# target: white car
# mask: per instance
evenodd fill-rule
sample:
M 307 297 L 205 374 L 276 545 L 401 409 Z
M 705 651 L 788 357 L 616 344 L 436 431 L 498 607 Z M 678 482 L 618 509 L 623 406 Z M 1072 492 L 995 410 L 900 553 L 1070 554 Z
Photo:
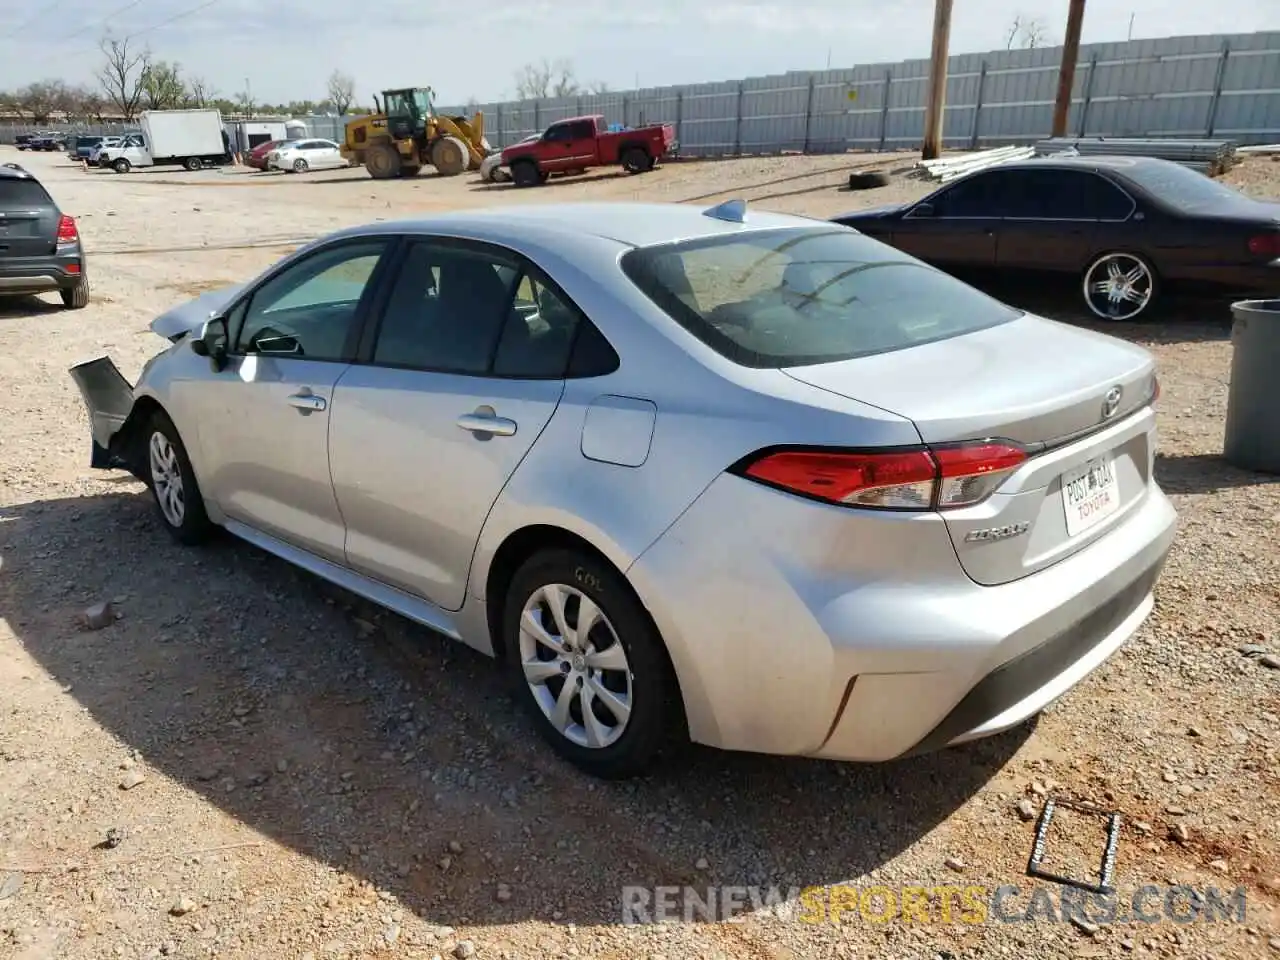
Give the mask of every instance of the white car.
M 339 145 L 331 140 L 319 139 L 289 141 L 267 155 L 267 169 L 279 169 L 287 172 L 302 173 L 312 169 L 318 169 L 348 166 L 348 162 L 341 154 Z
M 481 181 L 489 183 L 500 183 L 507 182 L 512 179 L 510 171 L 502 162 L 502 150 L 500 149 L 488 155 L 483 161 L 479 169 Z M 542 133 L 536 133 L 522 139 L 519 143 L 525 143 L 540 139 Z
M 88 157 L 89 166 L 99 166 L 102 152 L 125 145 L 126 140 L 130 141 L 129 146 L 142 146 L 142 140 L 140 135 L 131 135 L 127 137 L 117 136 L 105 136 L 101 143 L 93 148 Z

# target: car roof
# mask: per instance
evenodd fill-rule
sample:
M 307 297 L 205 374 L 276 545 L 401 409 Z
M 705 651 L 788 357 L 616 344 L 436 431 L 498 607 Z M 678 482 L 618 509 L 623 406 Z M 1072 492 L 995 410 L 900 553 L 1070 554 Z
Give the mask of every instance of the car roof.
M 554 121 L 549 125 L 553 126 L 557 126 L 570 123 L 591 120 L 604 120 L 604 114 L 595 114 L 593 115 L 586 115 L 564 118 L 560 120 Z
M 11 166 L 4 164 L 0 164 L 0 179 L 25 180 L 30 180 L 38 182 L 37 178 L 24 169 L 16 166 Z
M 1048 155 L 1040 157 L 1003 163 L 987 169 L 1107 169 L 1120 173 L 1127 169 L 1157 168 L 1175 165 L 1173 161 L 1153 157 L 1135 156 L 1067 156 Z
M 634 247 L 646 246 L 768 229 L 832 226 L 827 222 L 810 218 L 748 209 L 743 223 L 707 215 L 708 206 L 672 203 L 547 203 L 484 208 L 453 212 L 427 218 L 383 222 L 376 225 L 380 229 L 426 233 L 455 231 L 475 227 L 489 231 L 499 223 L 513 239 L 525 233 L 548 231 L 578 236 L 589 235 Z M 352 228 L 351 233 L 368 233 L 374 224 L 361 228 Z

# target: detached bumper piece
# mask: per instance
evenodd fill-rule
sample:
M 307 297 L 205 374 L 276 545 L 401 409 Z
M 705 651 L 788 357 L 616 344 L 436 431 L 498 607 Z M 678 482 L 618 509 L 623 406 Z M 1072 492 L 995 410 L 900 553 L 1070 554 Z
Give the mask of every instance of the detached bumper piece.
M 102 357 L 73 366 L 69 372 L 79 389 L 89 414 L 92 436 L 91 468 L 132 470 L 131 464 L 121 453 L 118 443 L 113 443 L 128 419 L 134 404 L 133 388 L 109 358 Z

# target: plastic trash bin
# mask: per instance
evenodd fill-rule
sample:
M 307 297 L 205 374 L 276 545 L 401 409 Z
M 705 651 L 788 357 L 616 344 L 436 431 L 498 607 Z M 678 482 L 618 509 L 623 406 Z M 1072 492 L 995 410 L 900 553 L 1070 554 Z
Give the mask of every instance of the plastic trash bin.
M 1280 475 L 1280 299 L 1240 301 L 1232 305 L 1233 318 L 1232 339 L 1233 347 L 1224 442 L 1224 456 L 1229 463 L 1242 468 Z

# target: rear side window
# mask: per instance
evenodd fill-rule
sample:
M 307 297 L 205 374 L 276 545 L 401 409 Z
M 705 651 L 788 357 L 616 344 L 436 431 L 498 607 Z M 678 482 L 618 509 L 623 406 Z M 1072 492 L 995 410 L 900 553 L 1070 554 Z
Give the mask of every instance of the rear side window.
M 49 206 L 53 205 L 53 201 L 40 183 L 32 179 L 24 178 L 0 177 L 0 207 L 16 207 Z
M 634 249 L 622 257 L 623 272 L 651 299 L 685 329 L 727 358 L 749 368 L 773 368 L 831 362 L 878 354 L 966 334 L 1016 319 L 1021 313 L 971 287 L 896 250 L 850 230 L 800 228 L 731 234 L 698 241 Z

